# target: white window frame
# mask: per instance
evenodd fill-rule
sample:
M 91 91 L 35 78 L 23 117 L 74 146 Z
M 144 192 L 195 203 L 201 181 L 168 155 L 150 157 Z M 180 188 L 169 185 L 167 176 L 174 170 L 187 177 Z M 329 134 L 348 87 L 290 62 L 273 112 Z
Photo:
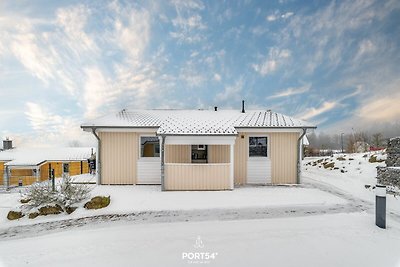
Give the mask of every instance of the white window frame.
M 263 134 L 259 133 L 261 134 L 249 134 L 247 138 L 247 146 L 248 150 L 247 157 L 249 159 L 270 159 L 270 135 L 268 134 Z M 250 143 L 249 141 L 251 137 L 266 137 L 267 139 L 267 156 L 250 156 Z
M 161 160 L 161 147 L 162 139 L 159 137 L 158 136 L 160 148 L 160 152 L 158 157 L 142 157 L 141 154 L 141 138 L 144 137 L 157 137 L 157 135 L 155 134 L 151 134 L 147 133 L 149 134 L 142 134 L 138 136 L 138 160 L 145 161 L 157 161 Z

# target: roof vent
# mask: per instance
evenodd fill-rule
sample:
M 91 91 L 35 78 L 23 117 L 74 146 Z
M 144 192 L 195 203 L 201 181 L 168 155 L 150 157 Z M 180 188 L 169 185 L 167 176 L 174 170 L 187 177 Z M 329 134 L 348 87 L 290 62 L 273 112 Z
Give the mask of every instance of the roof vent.
M 8 136 L 4 141 L 3 139 L 3 150 L 8 150 L 13 148 L 12 145 L 12 140 L 9 140 Z
M 242 100 L 242 109 L 241 113 L 245 113 L 245 102 L 246 101 Z

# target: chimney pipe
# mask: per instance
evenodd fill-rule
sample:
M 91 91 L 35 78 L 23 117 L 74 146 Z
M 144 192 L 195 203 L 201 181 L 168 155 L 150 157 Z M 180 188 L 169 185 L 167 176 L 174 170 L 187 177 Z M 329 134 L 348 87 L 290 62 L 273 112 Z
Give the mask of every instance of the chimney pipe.
M 246 101 L 242 100 L 242 109 L 241 113 L 245 113 L 245 102 Z
M 218 109 L 218 107 L 216 105 L 214 108 L 214 111 L 217 111 Z
M 3 140 L 3 150 L 8 150 L 13 148 L 12 145 L 12 140 L 8 139 L 10 138 L 5 138 L 7 139 Z

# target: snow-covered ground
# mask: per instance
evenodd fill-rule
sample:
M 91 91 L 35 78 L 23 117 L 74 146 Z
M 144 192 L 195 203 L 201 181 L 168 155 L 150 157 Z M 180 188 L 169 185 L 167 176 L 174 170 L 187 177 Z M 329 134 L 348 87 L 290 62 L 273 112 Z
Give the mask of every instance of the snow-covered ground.
M 369 160 L 370 156 L 375 155 L 378 160 L 384 160 L 387 156 L 381 151 L 376 152 L 347 154 L 336 154 L 332 157 L 324 157 L 306 158 L 303 162 L 303 168 L 302 175 L 304 183 L 313 183 L 311 184 L 322 183 L 331 186 L 353 195 L 353 196 L 369 202 L 374 203 L 375 199 L 375 191 L 371 188 L 376 185 L 376 167 L 381 166 L 385 166 L 385 162 L 380 162 L 370 163 Z M 392 211 L 400 215 L 400 196 L 397 197 L 387 194 L 387 208 Z M 334 163 L 334 168 L 324 168 L 323 162 Z M 370 185 L 370 188 L 366 188 L 366 186 Z M 317 163 L 314 167 L 313 163 Z
M 191 264 L 189 258 L 200 252 L 209 253 L 210 259 L 203 258 L 205 266 L 337 266 L 345 267 L 352 266 L 374 267 L 379 266 L 391 267 L 400 266 L 400 224 L 393 222 L 386 231 L 375 227 L 373 215 L 365 213 L 322 215 L 317 216 L 255 220 L 188 222 L 149 224 L 107 224 L 92 226 L 31 238 L 0 241 L 0 266 L 151 266 L 203 266 L 200 260 Z
M 0 210 L 0 229 L 6 227 L 24 224 L 31 224 L 41 222 L 108 214 L 120 214 L 136 212 L 173 210 L 228 209 L 237 208 L 262 208 L 318 206 L 327 207 L 331 205 L 346 204 L 347 201 L 339 197 L 314 188 L 305 188 L 301 186 L 287 186 L 271 187 L 267 186 L 253 187 L 245 187 L 237 188 L 232 191 L 182 191 L 160 192 L 160 186 L 99 186 L 91 185 L 93 189 L 90 195 L 94 196 L 98 195 L 111 196 L 111 202 L 109 206 L 103 209 L 97 210 L 86 210 L 82 207 L 78 208 L 75 212 L 70 215 L 56 215 L 40 216 L 34 219 L 30 219 L 25 217 L 17 221 L 9 221 L 5 218 L 9 210 L 19 205 L 20 194 L 16 192 L 8 194 L 0 194 L 1 203 Z
M 279 186 L 241 187 L 231 191 L 205 192 L 160 192 L 158 186 L 93 186 L 92 195 L 111 195 L 111 205 L 105 209 L 94 211 L 87 211 L 82 208 L 70 215 L 39 217 L 33 220 L 25 218 L 11 222 L 4 220 L 9 209 L 18 205 L 19 193 L 0 194 L 0 266 L 45 266 L 49 265 L 64 266 L 188 266 L 204 264 L 214 266 L 400 266 L 400 200 L 388 194 L 387 230 L 374 226 L 374 208 L 375 192 L 371 189 L 366 189 L 365 185 L 375 186 L 376 167 L 385 163 L 368 163 L 369 155 L 355 154 L 344 156 L 345 160 L 337 159 L 341 156 L 305 159 L 302 174 L 303 186 Z M 331 168 L 324 169 L 322 162 L 335 163 Z

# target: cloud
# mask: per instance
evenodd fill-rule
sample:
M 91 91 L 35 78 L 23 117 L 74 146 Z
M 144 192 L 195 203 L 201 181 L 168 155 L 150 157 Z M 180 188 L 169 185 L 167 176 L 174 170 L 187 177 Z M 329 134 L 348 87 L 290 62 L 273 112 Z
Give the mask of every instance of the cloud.
M 292 12 L 280 13 L 279 11 L 275 11 L 274 13 L 267 16 L 266 19 L 268 22 L 272 22 L 281 19 L 285 20 L 294 15 L 294 13 Z
M 383 122 L 395 122 L 400 120 L 400 110 L 399 106 L 400 100 L 400 94 L 396 95 L 393 95 L 389 97 L 383 97 L 376 99 L 374 99 L 367 103 L 362 106 L 357 112 L 358 116 L 359 116 L 365 120 L 372 122 L 376 121 Z
M 280 49 L 276 47 L 274 47 L 269 49 L 269 51 L 268 56 L 267 56 L 263 59 L 261 63 L 257 64 L 252 64 L 252 68 L 261 75 L 264 76 L 268 75 L 277 70 L 279 66 L 284 64 L 288 59 L 291 55 L 291 51 L 287 49 Z
M 173 1 L 172 4 L 174 5 L 177 15 L 171 22 L 174 28 L 174 30 L 170 32 L 170 36 L 175 39 L 182 43 L 195 43 L 200 41 L 204 39 L 205 37 L 202 32 L 207 28 L 206 24 L 202 21 L 202 17 L 199 12 L 204 9 L 204 4 L 200 1 L 195 1 Z
M 215 73 L 213 77 L 214 80 L 219 82 L 220 80 L 221 82 L 221 75 L 217 73 Z
M 268 99 L 277 98 L 286 97 L 299 94 L 302 94 L 309 91 L 311 87 L 311 84 L 306 84 L 306 85 L 299 87 L 291 87 L 281 92 L 277 93 L 274 95 L 267 97 Z
M 67 146 L 70 142 L 79 140 L 86 144 L 90 139 L 84 135 L 79 126 L 81 122 L 71 117 L 58 115 L 53 113 L 41 104 L 30 102 L 26 102 L 26 109 L 25 114 L 32 128 L 38 135 L 32 135 L 28 138 L 19 136 L 18 139 L 24 139 L 24 145 L 29 146 L 34 146 L 46 144 L 57 144 L 63 146 Z
M 241 95 L 243 87 L 243 80 L 244 79 L 240 78 L 232 85 L 226 86 L 223 91 L 217 94 L 216 97 L 216 101 L 235 101 L 241 99 Z
M 326 101 L 322 103 L 322 105 L 317 108 L 310 108 L 306 110 L 303 114 L 299 115 L 299 119 L 300 118 L 304 120 L 308 120 L 320 115 L 336 107 L 339 104 L 336 102 L 332 102 Z

